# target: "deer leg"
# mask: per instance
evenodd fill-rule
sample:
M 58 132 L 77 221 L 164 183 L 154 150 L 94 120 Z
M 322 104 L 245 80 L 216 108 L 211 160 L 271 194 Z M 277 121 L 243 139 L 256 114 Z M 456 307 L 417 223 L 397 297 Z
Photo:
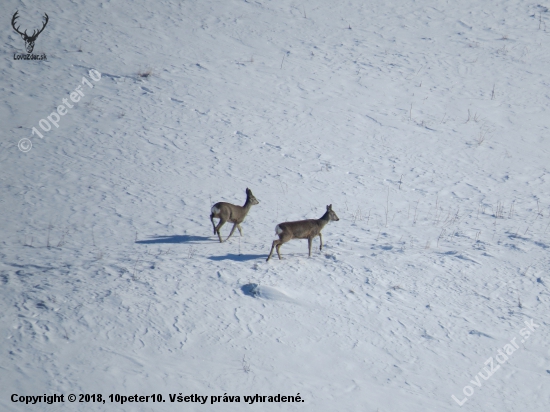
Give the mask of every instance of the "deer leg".
M 310 257 L 311 257 L 312 240 L 312 239 L 310 236 L 308 239 L 309 258 Z
M 223 241 L 221 237 L 220 230 L 222 226 L 227 222 L 221 218 L 216 228 L 215 227 L 215 231 L 218 235 L 221 244 Z
M 230 236 L 231 237 L 238 225 L 239 224 L 235 223 L 229 235 L 226 239 L 226 241 L 229 240 Z
M 242 235 L 242 228 L 239 223 L 238 225 L 237 223 L 237 228 L 239 231 L 241 237 Z
M 214 232 L 215 235 L 216 233 L 216 227 L 214 221 L 214 214 L 211 214 L 210 216 L 210 220 L 211 220 Z
M 268 258 L 267 257 L 266 261 L 270 261 L 269 260 L 271 257 L 274 249 L 277 244 L 278 240 L 274 240 L 272 244 L 272 245 Z
M 279 259 L 282 260 L 282 258 L 280 252 L 280 248 L 282 245 L 282 243 L 279 243 L 276 247 L 276 249 Z
M 285 243 L 292 239 L 293 237 L 291 234 L 287 233 L 281 233 L 283 234 L 279 234 L 279 240 L 274 241 L 274 244 L 276 244 L 276 249 L 279 259 L 281 260 L 283 259 L 280 253 L 280 247 Z
M 323 234 L 319 233 L 320 243 L 320 251 L 322 251 L 323 246 L 322 235 Z

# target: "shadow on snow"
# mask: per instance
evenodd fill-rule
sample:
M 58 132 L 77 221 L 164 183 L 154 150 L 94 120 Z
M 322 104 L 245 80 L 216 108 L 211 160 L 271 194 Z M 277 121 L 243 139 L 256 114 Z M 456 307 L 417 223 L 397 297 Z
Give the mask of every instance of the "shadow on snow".
M 258 259 L 264 259 L 268 256 L 264 254 L 252 255 L 254 254 L 240 254 L 242 255 L 234 254 L 226 254 L 228 255 L 220 256 L 212 256 L 208 258 L 208 259 L 216 261 L 231 260 L 238 261 L 246 261 Z
M 208 237 L 187 235 L 174 235 L 170 236 L 153 236 L 149 239 L 145 240 L 139 240 L 134 243 L 141 244 L 159 244 L 164 243 L 168 244 L 185 243 L 196 243 L 208 241 L 212 241 L 212 238 Z

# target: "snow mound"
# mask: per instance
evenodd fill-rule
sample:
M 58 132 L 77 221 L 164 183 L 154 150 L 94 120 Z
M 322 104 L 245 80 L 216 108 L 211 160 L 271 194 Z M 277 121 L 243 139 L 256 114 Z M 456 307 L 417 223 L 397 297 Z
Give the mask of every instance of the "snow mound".
M 254 283 L 250 283 L 241 287 L 241 289 L 245 295 L 257 298 L 260 298 L 268 300 L 288 302 L 289 303 L 299 303 L 290 297 L 284 292 L 274 287 L 259 285 Z

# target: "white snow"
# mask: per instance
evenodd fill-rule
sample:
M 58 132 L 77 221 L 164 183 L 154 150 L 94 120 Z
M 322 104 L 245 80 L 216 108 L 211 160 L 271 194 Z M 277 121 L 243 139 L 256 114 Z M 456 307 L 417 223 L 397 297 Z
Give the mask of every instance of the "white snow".
M 5 411 L 177 411 L 293 410 L 298 411 L 547 411 L 550 400 L 549 306 L 550 226 L 549 118 L 550 100 L 550 4 L 519 1 L 380 1 L 204 0 L 112 1 L 52 0 L 38 4 L 8 0 L 3 3 L 0 95 L 0 410 Z M 323 228 L 324 250 L 307 257 L 307 240 L 293 240 L 282 247 L 283 259 L 266 260 L 277 223 L 321 217 L 329 203 L 341 219 Z M 243 205 L 247 186 L 261 202 L 249 211 L 242 233 L 221 244 L 213 233 L 208 213 L 217 201 Z M 14 60 L 13 55 L 25 52 L 23 39 L 10 27 L 11 16 L 18 10 L 22 29 L 39 28 L 45 11 L 50 22 L 36 40 L 34 54 L 46 53 L 48 61 Z M 11 396 L 55 394 L 102 394 L 107 403 L 24 404 L 11 402 Z M 81 84 L 84 95 L 49 132 L 38 126 Z M 239 395 L 241 402 L 171 403 L 169 394 L 210 396 Z M 300 395 L 305 402 L 244 404 L 244 395 Z M 110 403 L 108 395 L 163 395 L 164 403 Z M 518 346 L 502 365 L 495 359 L 514 338 Z M 32 149 L 25 154 L 16 146 L 23 137 L 32 140 Z M 501 367 L 486 381 L 487 360 Z M 89 78 L 92 68 L 103 74 L 99 82 Z M 33 126 L 45 137 L 30 134 Z

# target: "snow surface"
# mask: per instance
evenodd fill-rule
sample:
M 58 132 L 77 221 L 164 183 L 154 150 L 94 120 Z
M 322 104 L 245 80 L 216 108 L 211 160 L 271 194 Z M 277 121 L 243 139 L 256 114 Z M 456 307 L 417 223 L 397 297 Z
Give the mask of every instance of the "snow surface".
M 0 410 L 5 411 L 173 411 L 177 410 L 408 411 L 547 411 L 550 399 L 549 303 L 550 267 L 549 121 L 550 5 L 515 0 L 298 2 L 293 0 L 108 1 L 50 0 L 37 7 L 28 2 L 5 0 L 1 31 L 4 40 L 0 65 L 0 165 Z M 26 405 L 9 401 L 12 394 L 160 394 L 239 395 L 242 402 L 210 404 L 160 403 Z M 308 258 L 306 240 L 293 240 L 280 248 L 284 258 L 265 262 L 278 222 L 320 217 L 329 203 L 340 218 L 323 229 L 324 249 Z M 246 186 L 259 198 L 243 225 L 243 233 L 220 245 L 213 233 L 208 213 L 216 201 L 244 204 Z M 73 92 L 92 68 L 103 74 L 93 89 L 83 85 L 84 96 L 42 140 L 30 132 Z M 47 53 L 46 62 L 13 60 L 13 53 L 24 53 L 24 42 L 8 23 L 17 9 L 24 27 L 38 27 L 45 11 L 51 20 L 37 39 L 34 53 Z M 519 347 L 489 380 L 477 375 L 513 338 Z M 243 395 L 299 395 L 306 402 L 244 405 Z M 529 319 L 539 325 L 523 343 L 520 332 Z M 31 138 L 33 149 L 23 154 L 16 145 L 21 138 Z M 469 398 L 462 391 L 467 385 L 475 391 Z M 452 397 L 466 401 L 461 408 Z

